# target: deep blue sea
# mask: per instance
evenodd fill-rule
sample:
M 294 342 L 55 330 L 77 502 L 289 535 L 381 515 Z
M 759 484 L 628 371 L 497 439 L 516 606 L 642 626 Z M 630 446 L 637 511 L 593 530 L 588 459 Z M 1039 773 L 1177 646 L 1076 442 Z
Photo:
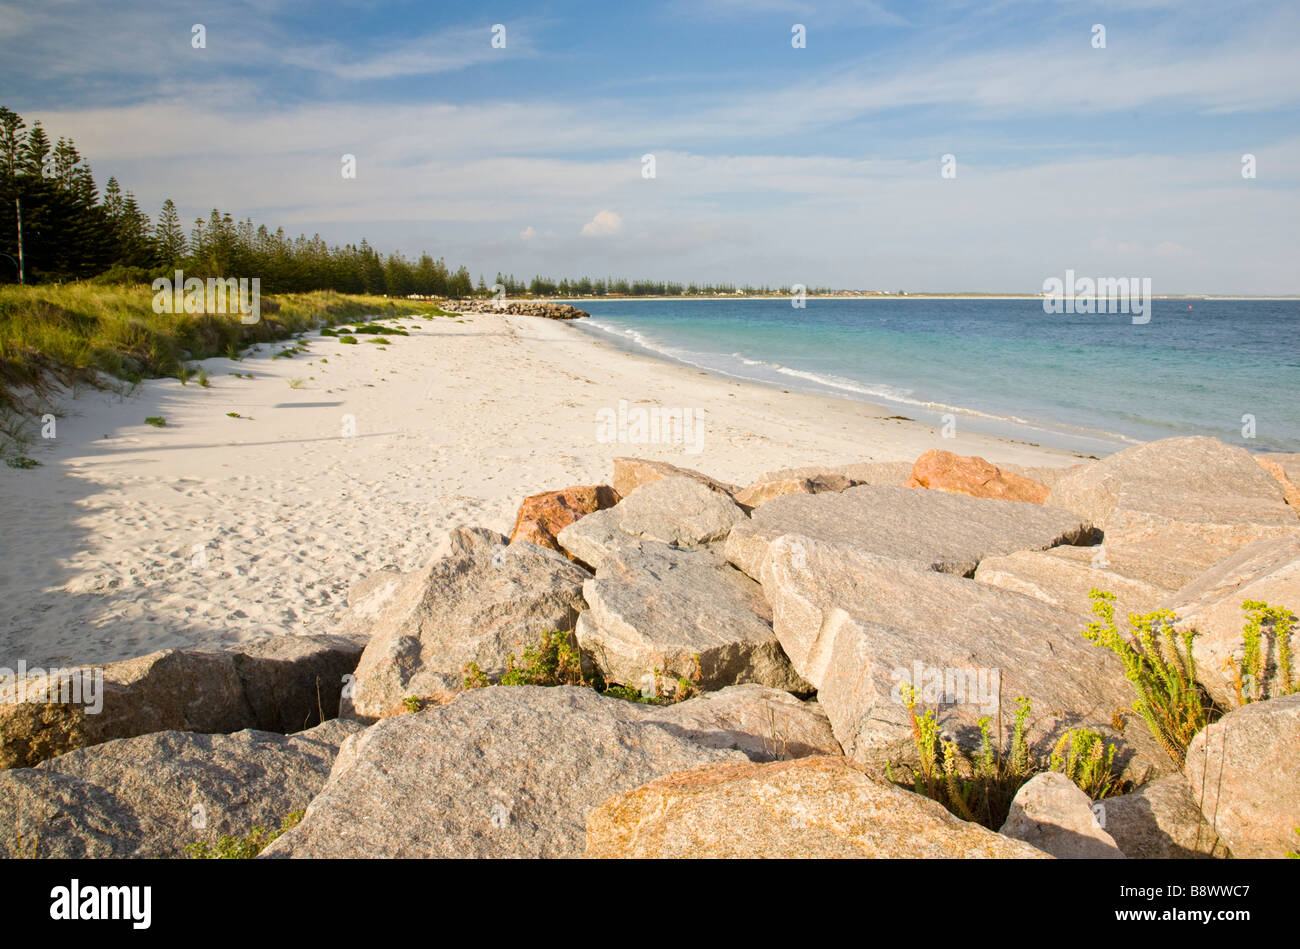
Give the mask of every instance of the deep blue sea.
M 1098 454 L 1136 442 L 1180 435 L 1209 435 L 1258 451 L 1300 451 L 1300 301 L 1153 300 L 1149 323 L 1133 324 L 1131 315 L 1046 314 L 1040 300 L 895 299 L 809 299 L 801 310 L 788 300 L 628 300 L 579 302 L 592 316 L 576 324 L 628 349 L 656 355 L 729 376 L 797 390 L 879 403 L 907 417 L 939 424 L 949 412 L 959 427 Z M 1253 416 L 1254 438 L 1243 436 L 1244 416 Z

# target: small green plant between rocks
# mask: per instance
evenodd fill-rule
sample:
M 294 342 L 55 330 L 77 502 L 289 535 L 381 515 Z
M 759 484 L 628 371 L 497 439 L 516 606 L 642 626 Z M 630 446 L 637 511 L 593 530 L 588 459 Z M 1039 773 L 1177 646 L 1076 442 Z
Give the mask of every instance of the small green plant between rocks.
M 910 789 L 939 803 L 955 815 L 997 831 L 1006 820 L 1012 800 L 1023 785 L 1038 773 L 1049 769 L 1063 773 L 1093 800 L 1124 792 L 1126 785 L 1112 770 L 1115 748 L 1106 745 L 1099 734 L 1089 729 L 1074 729 L 1063 735 L 1046 763 L 1035 758 L 1027 741 L 1027 723 L 1031 708 L 1029 700 L 1022 696 L 1017 699 L 1010 747 L 1004 755 L 999 734 L 995 745 L 991 716 L 979 718 L 980 744 L 974 758 L 965 754 L 952 739 L 942 735 L 933 710 L 916 714 L 916 689 L 909 685 L 904 687 L 904 700 L 909 713 L 918 766 L 911 768 Z M 886 764 L 886 775 L 890 781 L 905 787 L 910 783 L 895 776 L 892 764 Z
M 303 818 L 305 811 L 297 810 L 288 814 L 282 821 L 280 828 L 274 831 L 268 831 L 260 826 L 254 826 L 244 837 L 223 835 L 214 842 L 200 841 L 186 845 L 185 852 L 191 859 L 250 859 L 255 857 L 281 835 L 299 824 Z
M 525 647 L 522 659 L 518 659 L 512 654 L 508 657 L 506 669 L 495 683 L 474 660 L 464 666 L 464 689 L 471 689 L 496 685 L 507 686 L 551 686 L 570 685 L 590 688 L 605 696 L 643 704 L 659 705 L 683 698 L 688 693 L 682 690 L 672 699 L 663 698 L 623 684 L 608 683 L 597 671 L 589 677 L 583 670 L 581 650 L 573 640 L 571 631 L 554 630 L 543 633 L 539 643 Z M 690 692 L 694 694 L 694 684 L 683 679 Z
M 1126 677 L 1138 693 L 1133 708 L 1146 723 L 1152 734 L 1181 769 L 1187 747 L 1194 736 L 1218 716 L 1215 706 L 1196 679 L 1196 665 L 1192 647 L 1195 632 L 1189 629 L 1179 634 L 1174 628 L 1174 613 L 1164 609 L 1141 615 L 1133 614 L 1128 617 L 1130 632 L 1128 637 L 1120 633 L 1115 621 L 1114 594 L 1094 589 L 1089 594 L 1097 620 L 1090 622 L 1083 634 L 1093 645 L 1108 648 L 1122 661 Z
M 1179 768 L 1183 767 L 1187 748 L 1196 734 L 1228 711 L 1216 705 L 1198 681 L 1193 645 L 1197 632 L 1190 628 L 1178 633 L 1175 628 L 1176 617 L 1169 609 L 1128 617 L 1130 631 L 1127 637 L 1119 632 L 1115 619 L 1114 594 L 1094 589 L 1089 594 L 1097 620 L 1090 623 L 1082 635 L 1095 645 L 1109 648 L 1124 664 L 1125 674 L 1137 693 L 1133 708 Z M 1289 609 L 1249 600 L 1242 603 L 1247 616 L 1243 629 L 1244 652 L 1240 666 L 1230 658 L 1225 668 L 1231 674 L 1238 705 L 1300 692 L 1300 682 L 1295 681 L 1290 639 L 1296 618 Z M 1279 685 L 1270 688 L 1275 670 Z

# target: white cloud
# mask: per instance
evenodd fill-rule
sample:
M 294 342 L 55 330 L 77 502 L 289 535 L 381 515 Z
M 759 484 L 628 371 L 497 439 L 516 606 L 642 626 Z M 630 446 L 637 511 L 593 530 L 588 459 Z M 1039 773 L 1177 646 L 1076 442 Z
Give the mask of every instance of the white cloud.
M 618 213 L 608 210 L 601 210 L 588 222 L 582 228 L 581 233 L 585 236 L 606 236 L 614 234 L 621 230 L 623 223 L 622 217 Z
M 533 226 L 529 225 L 520 232 L 520 238 L 525 241 L 532 241 L 536 236 L 536 232 Z
M 378 80 L 448 72 L 488 63 L 499 63 L 505 58 L 506 50 L 491 47 L 491 31 L 485 26 L 481 28 L 436 31 L 367 56 L 341 44 L 330 44 L 313 47 L 290 48 L 282 51 L 280 57 L 284 62 L 300 68 L 324 72 L 345 80 Z M 525 35 L 516 22 L 512 22 L 508 48 L 510 56 L 534 54 Z

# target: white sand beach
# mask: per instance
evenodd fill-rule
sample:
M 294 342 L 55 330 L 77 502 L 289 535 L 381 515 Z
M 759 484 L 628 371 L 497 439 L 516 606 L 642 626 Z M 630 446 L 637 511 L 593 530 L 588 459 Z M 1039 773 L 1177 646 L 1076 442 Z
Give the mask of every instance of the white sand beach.
M 609 481 L 615 455 L 658 458 L 744 485 L 763 472 L 790 466 L 908 460 L 933 447 L 1021 465 L 1069 465 L 1078 459 L 1071 453 L 969 433 L 945 440 L 934 426 L 892 418 L 892 409 L 751 385 L 618 350 L 565 323 L 531 317 L 476 314 L 463 319 L 399 319 L 411 332 L 386 347 L 308 335 L 309 351 L 287 360 L 270 358 L 286 344 L 265 345 L 242 361 L 207 360 L 210 388 L 171 379 L 145 381 L 129 396 L 94 390 L 66 396 L 54 439 L 38 439 L 30 452 L 42 465 L 30 470 L 1 469 L 0 664 L 69 664 L 118 660 L 160 649 L 233 642 L 265 635 L 335 632 L 351 581 L 389 563 L 408 569 L 428 560 L 449 528 L 473 524 L 509 533 L 522 497 L 542 490 Z M 704 436 L 698 454 L 679 444 L 601 442 L 597 412 L 617 409 L 621 399 L 634 407 L 703 410 Z M 145 424 L 150 416 L 165 417 L 165 428 Z

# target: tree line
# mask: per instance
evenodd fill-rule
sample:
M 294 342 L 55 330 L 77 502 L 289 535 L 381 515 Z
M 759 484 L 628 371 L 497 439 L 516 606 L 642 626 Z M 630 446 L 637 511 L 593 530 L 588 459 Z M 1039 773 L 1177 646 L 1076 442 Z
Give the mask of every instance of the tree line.
M 19 218 L 22 236 L 22 273 L 29 284 L 92 278 L 98 282 L 147 282 L 181 268 L 188 277 L 257 276 L 265 293 L 331 290 L 346 293 L 464 297 L 492 295 L 499 287 L 508 296 L 668 296 L 778 293 L 778 288 L 602 278 L 554 279 L 538 275 L 526 283 L 498 273 L 493 287 L 480 276 L 476 285 L 465 265 L 452 270 L 444 260 L 423 252 L 414 262 L 398 252 L 383 256 L 363 239 L 357 245 L 329 246 L 319 235 L 288 237 L 282 227 L 273 230 L 214 208 L 206 219 L 196 218 L 187 234 L 173 200 L 166 198 L 155 220 L 141 209 L 133 193 L 110 176 L 101 196 L 91 169 L 70 138 L 61 137 L 53 144 L 39 119 L 29 128 L 20 115 L 0 106 L 0 255 L 0 284 L 19 280 Z
M 785 286 L 778 287 L 728 284 L 692 283 L 619 278 L 594 278 L 586 277 L 556 280 L 538 275 L 527 283 L 515 279 L 513 275 L 504 276 L 498 271 L 496 285 L 504 289 L 507 296 L 531 295 L 549 297 L 612 296 L 662 296 L 667 297 L 729 295 L 785 295 L 791 291 Z M 807 287 L 807 293 L 830 293 L 830 289 Z

